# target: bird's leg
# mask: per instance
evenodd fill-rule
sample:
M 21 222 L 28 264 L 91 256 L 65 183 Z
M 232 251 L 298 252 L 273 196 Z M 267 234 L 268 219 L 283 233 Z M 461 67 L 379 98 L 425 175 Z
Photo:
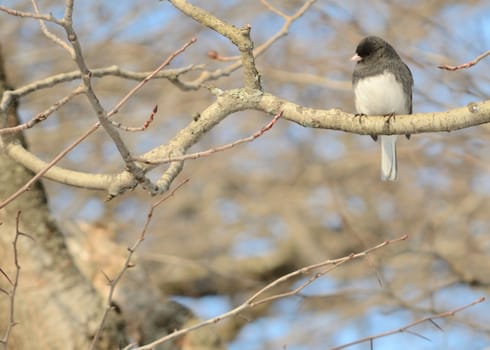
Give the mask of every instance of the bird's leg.
M 386 119 L 385 123 L 388 124 L 389 124 L 391 120 L 391 119 L 395 120 L 395 113 L 389 113 L 391 114 L 387 114 L 383 116 L 388 118 Z M 405 134 L 406 138 L 409 139 L 410 139 L 411 134 L 410 136 L 410 134 Z
M 354 116 L 354 118 L 359 118 L 359 122 L 362 123 L 362 118 L 367 116 L 366 114 L 362 113 L 356 113 Z M 370 135 L 373 140 L 376 141 L 377 141 L 378 137 L 377 135 Z
M 359 118 L 359 121 L 360 123 L 362 118 L 367 116 L 366 114 L 362 113 L 356 113 L 355 115 L 354 113 L 354 118 Z
M 387 114 L 383 116 L 388 118 L 385 121 L 386 124 L 389 124 L 391 120 L 391 119 L 395 120 L 395 114 L 394 112 L 389 114 Z

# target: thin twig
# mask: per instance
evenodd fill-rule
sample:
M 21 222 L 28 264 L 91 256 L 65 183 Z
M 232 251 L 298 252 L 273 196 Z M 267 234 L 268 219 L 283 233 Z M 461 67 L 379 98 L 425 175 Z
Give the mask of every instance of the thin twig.
M 293 295 L 290 293 L 284 293 L 271 297 L 259 299 L 264 293 L 284 282 L 298 276 L 310 273 L 315 270 L 331 265 L 333 269 L 345 262 L 364 257 L 374 251 L 382 248 L 390 244 L 399 242 L 407 239 L 408 235 L 404 235 L 396 239 L 385 241 L 375 246 L 358 253 L 348 255 L 338 259 L 328 260 L 302 268 L 281 277 L 270 283 L 250 297 L 249 299 L 237 307 L 227 312 L 217 316 L 183 329 L 177 330 L 148 344 L 130 349 L 137 350 L 147 350 L 152 349 L 157 345 L 182 336 L 197 329 L 213 324 L 217 323 L 223 320 L 239 314 L 245 310 L 249 309 L 261 303 L 286 297 Z M 301 289 L 296 291 L 297 294 Z M 307 285 L 306 283 L 303 288 Z
M 293 23 L 295 21 L 305 14 L 308 9 L 317 1 L 315 0 L 308 0 L 292 15 L 287 15 L 282 16 L 285 21 L 283 25 L 279 31 L 265 42 L 256 48 L 254 52 L 256 57 L 264 52 L 268 48 L 276 41 L 288 34 L 289 28 Z
M 146 221 L 140 233 L 138 238 L 132 246 L 128 248 L 128 254 L 122 268 L 113 280 L 102 271 L 108 282 L 109 288 L 109 292 L 106 300 L 105 309 L 100 322 L 90 346 L 88 350 L 92 350 L 94 349 L 102 331 L 109 313 L 113 307 L 113 296 L 117 285 L 128 269 L 135 266 L 131 261 L 133 255 L 139 246 L 144 240 L 155 209 L 160 205 L 171 197 L 184 185 L 190 180 L 186 179 L 178 184 L 171 193 L 155 202 L 151 207 L 147 215 Z
M 72 58 L 75 58 L 75 52 L 73 48 L 71 47 L 65 42 L 54 34 L 49 31 L 45 23 L 44 24 L 44 19 L 39 19 L 41 30 L 46 37 L 64 49 L 68 51 L 68 52 Z M 39 15 L 39 9 L 36 0 L 31 0 L 33 6 L 36 14 Z
M 118 111 L 127 101 L 136 92 L 144 85 L 153 78 L 176 57 L 186 50 L 190 45 L 194 44 L 198 40 L 194 37 L 187 42 L 179 49 L 170 54 L 164 62 L 141 81 L 131 90 L 127 94 L 127 95 L 116 104 L 108 114 L 107 117 L 110 117 L 118 112 Z
M 0 11 L 2 11 L 10 15 L 15 16 L 27 18 L 31 18 L 50 22 L 60 25 L 63 23 L 59 20 L 52 15 L 53 14 L 43 15 L 34 13 L 26 12 L 21 11 L 13 9 L 0 5 Z
M 360 344 L 365 342 L 369 342 L 372 344 L 375 339 L 377 339 L 398 333 L 408 333 L 422 338 L 426 340 L 431 340 L 426 337 L 412 331 L 409 329 L 417 325 L 425 322 L 429 322 L 434 325 L 437 329 L 441 330 L 441 328 L 434 320 L 438 319 L 447 318 L 453 316 L 457 313 L 485 301 L 485 297 L 481 297 L 476 300 L 470 303 L 452 310 L 440 313 L 433 316 L 429 316 L 415 321 L 400 328 L 385 332 L 375 335 L 367 337 L 336 347 L 329 349 L 332 350 L 337 350 L 344 349 L 353 345 Z
M 191 159 L 197 159 L 203 157 L 209 156 L 215 153 L 227 150 L 241 144 L 253 141 L 262 135 L 273 127 L 277 121 L 282 115 L 284 111 L 279 111 L 270 122 L 258 131 L 248 137 L 240 139 L 230 143 L 203 151 L 185 155 L 167 158 L 162 160 L 152 161 L 147 160 L 140 158 L 135 158 L 135 160 L 141 162 L 145 164 L 149 164 L 154 165 L 186 160 Z
M 224 62 L 229 61 L 236 61 L 240 59 L 240 56 L 224 56 L 220 55 L 217 51 L 213 50 L 209 50 L 211 51 L 208 51 L 207 56 L 211 59 Z
M 119 122 L 111 119 L 110 121 L 113 126 L 124 131 L 129 132 L 138 132 L 146 130 L 153 121 L 156 114 L 158 110 L 158 106 L 156 104 L 150 115 L 143 125 L 140 127 L 130 127 L 126 126 Z
M 203 71 L 199 77 L 191 81 L 183 81 L 177 78 L 171 81 L 178 87 L 183 90 L 194 90 L 200 88 L 205 82 L 218 79 L 224 76 L 228 76 L 233 72 L 242 67 L 242 61 L 237 61 L 224 68 L 213 71 Z M 305 14 L 308 9 L 317 1 L 315 0 L 307 0 L 293 15 L 284 17 L 284 24 L 279 30 L 267 40 L 253 50 L 253 56 L 257 57 L 264 53 L 268 48 L 281 38 L 287 35 L 290 27 L 295 21 Z M 221 60 L 235 60 L 237 57 L 224 57 L 215 51 L 210 51 L 210 58 L 218 58 Z
M 475 58 L 474 60 L 456 66 L 448 65 L 442 65 L 436 66 L 440 69 L 448 70 L 450 71 L 454 71 L 462 69 L 471 67 L 475 65 L 483 59 L 490 55 L 490 50 L 489 50 Z
M 44 111 L 39 113 L 27 122 L 13 127 L 3 128 L 0 129 L 0 134 L 6 134 L 19 132 L 23 130 L 31 128 L 37 124 L 47 119 L 49 115 L 56 111 L 71 100 L 74 97 L 81 94 L 85 91 L 83 87 L 78 87 L 69 94 L 56 102 Z
M 272 5 L 266 0 L 260 0 L 263 5 L 272 12 L 281 17 L 285 18 L 290 17 Z
M 20 236 L 24 236 L 33 239 L 29 234 L 21 232 L 19 228 L 20 222 L 21 211 L 18 211 L 16 217 L 16 231 L 14 239 L 12 243 L 13 247 L 15 274 L 13 279 L 10 279 L 6 273 L 2 270 L 0 270 L 9 282 L 11 286 L 11 291 L 2 290 L 9 296 L 10 301 L 9 310 L 9 322 L 6 330 L 4 335 L 2 339 L 0 339 L 0 344 L 4 344 L 4 349 L 7 350 L 10 336 L 13 328 L 17 323 L 15 320 L 15 300 L 17 288 L 18 286 L 21 267 L 19 262 L 18 251 L 17 243 Z
M 14 98 L 18 98 L 43 89 L 53 87 L 61 83 L 73 81 L 81 78 L 81 74 L 79 70 L 58 74 L 36 81 L 12 90 L 8 90 L 4 92 L 0 105 L 0 109 L 6 110 Z M 147 77 L 147 76 L 153 72 L 137 72 L 123 69 L 116 65 L 111 65 L 113 66 L 98 68 L 91 70 L 92 78 L 101 78 L 107 76 L 114 76 L 139 81 Z M 201 65 L 189 65 L 184 67 L 175 69 L 168 69 L 160 72 L 153 76 L 153 79 L 158 78 L 165 78 L 171 80 L 178 78 L 181 75 L 191 71 L 202 70 L 203 66 Z
M 351 254 L 341 258 L 333 260 L 329 260 L 300 269 L 283 276 L 260 290 L 250 298 L 247 302 L 251 304 L 263 303 L 263 300 L 256 301 L 260 295 L 281 283 L 282 283 L 296 276 L 309 273 L 312 271 L 331 265 L 335 268 L 340 265 L 348 261 L 369 255 L 373 251 L 390 244 L 405 240 L 409 237 L 406 234 L 396 239 L 388 240 L 383 242 L 374 247 L 368 248 L 361 252 L 356 254 Z M 307 286 L 313 282 L 313 280 L 309 280 L 295 290 L 295 293 L 286 293 L 285 297 L 298 293 Z M 317 279 L 332 269 L 332 268 L 317 273 L 313 278 Z
M 309 0 L 305 2 L 297 12 L 292 15 L 288 15 L 278 9 L 270 4 L 267 0 L 260 0 L 264 6 L 277 15 L 283 18 L 285 22 L 280 30 L 265 42 L 254 50 L 254 56 L 257 57 L 273 44 L 277 40 L 286 35 L 292 23 L 303 15 L 313 4 L 317 0 Z M 220 61 L 235 61 L 241 58 L 239 56 L 224 56 L 220 55 L 216 50 L 212 50 L 208 52 L 208 57 Z M 235 63 L 240 65 L 240 62 Z

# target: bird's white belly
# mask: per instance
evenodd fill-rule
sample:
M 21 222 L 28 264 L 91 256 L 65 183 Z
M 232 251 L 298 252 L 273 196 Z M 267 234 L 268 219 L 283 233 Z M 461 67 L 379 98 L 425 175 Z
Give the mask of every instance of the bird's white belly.
M 397 81 L 392 73 L 386 73 L 386 72 L 380 75 L 368 77 L 358 81 L 354 88 L 355 96 L 355 104 L 357 113 L 369 115 L 406 114 L 410 111 L 407 110 L 406 98 L 401 83 Z

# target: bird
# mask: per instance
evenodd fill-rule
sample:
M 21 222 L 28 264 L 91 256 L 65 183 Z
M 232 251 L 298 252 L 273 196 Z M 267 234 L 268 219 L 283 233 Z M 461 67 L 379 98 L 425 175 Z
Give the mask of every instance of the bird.
M 351 60 L 356 62 L 352 77 L 352 82 L 355 99 L 355 106 L 358 116 L 368 115 L 383 115 L 392 118 L 396 115 L 412 114 L 412 101 L 413 77 L 409 68 L 402 60 L 394 48 L 382 38 L 375 36 L 367 36 L 360 41 Z M 381 151 L 381 180 L 386 181 L 395 181 L 397 177 L 397 160 L 396 147 L 397 135 L 380 135 Z M 377 141 L 377 135 L 373 135 L 373 139 Z M 411 136 L 407 134 L 407 139 Z

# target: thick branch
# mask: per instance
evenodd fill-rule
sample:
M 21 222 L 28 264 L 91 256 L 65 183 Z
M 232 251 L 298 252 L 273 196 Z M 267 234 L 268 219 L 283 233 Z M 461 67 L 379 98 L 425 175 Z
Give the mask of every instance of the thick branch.
M 336 130 L 365 135 L 391 135 L 396 134 L 400 135 L 433 132 L 453 131 L 490 122 L 490 100 L 477 103 L 471 103 L 466 106 L 442 112 L 417 113 L 410 115 L 399 115 L 391 118 L 383 116 L 356 116 L 337 109 L 323 110 L 309 108 L 280 99 L 270 94 L 265 93 L 255 109 L 275 115 L 278 111 L 284 111 L 283 118 L 307 127 Z
M 412 134 L 430 132 L 452 131 L 490 122 L 490 100 L 443 112 L 420 113 L 411 115 L 396 116 L 388 121 L 388 117 L 378 116 L 368 116 L 358 117 L 338 109 L 324 110 L 319 110 L 302 106 L 279 98 L 273 95 L 244 89 L 239 89 L 221 92 L 216 101 L 208 106 L 197 119 L 193 121 L 180 131 L 169 143 L 157 147 L 138 157 L 151 163 L 163 159 L 184 155 L 186 151 L 200 140 L 202 136 L 217 125 L 221 121 L 235 112 L 252 109 L 258 110 L 274 115 L 283 110 L 282 118 L 307 127 L 336 130 L 364 135 L 383 134 Z M 122 193 L 135 185 L 130 174 L 125 171 L 118 174 L 91 174 L 72 171 L 53 166 L 45 175 L 49 179 L 71 185 L 107 191 L 110 195 L 114 196 Z M 11 144 L 6 147 L 7 153 L 32 171 L 37 172 L 47 164 L 30 153 L 19 144 Z M 142 168 L 145 172 L 153 169 L 156 165 L 142 164 Z M 182 168 L 178 166 L 177 173 Z

